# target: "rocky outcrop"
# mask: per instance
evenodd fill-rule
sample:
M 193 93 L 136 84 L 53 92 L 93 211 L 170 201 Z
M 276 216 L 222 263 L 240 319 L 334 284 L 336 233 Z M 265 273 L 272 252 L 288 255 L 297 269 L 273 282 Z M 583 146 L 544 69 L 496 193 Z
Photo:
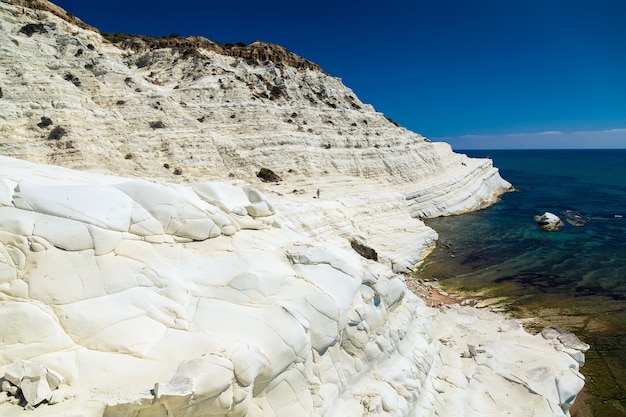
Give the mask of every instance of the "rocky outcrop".
M 549 231 L 557 231 L 564 225 L 562 221 L 558 216 L 553 213 L 549 212 L 545 212 L 539 216 L 535 216 L 537 223 L 542 230 Z
M 24 402 L 27 409 L 32 409 L 46 400 L 46 404 L 53 405 L 58 403 L 64 399 L 63 390 L 59 388 L 64 381 L 63 377 L 53 370 L 45 367 L 38 363 L 19 360 L 7 365 L 2 382 L 2 391 L 0 394 L 0 404 L 9 401 L 11 404 L 18 405 Z
M 48 12 L 76 26 L 93 31 L 98 32 L 98 29 L 87 24 L 82 21 L 77 17 L 69 13 L 60 7 L 46 0 L 1 0 L 5 3 L 16 6 L 15 13 L 28 14 L 32 11 L 39 11 Z
M 402 186 L 414 216 L 444 215 L 476 207 L 509 187 L 488 160 L 475 160 L 453 153 L 447 144 L 431 143 L 421 136 L 400 127 L 363 102 L 338 79 L 324 73 L 318 67 L 279 46 L 256 42 L 226 47 L 202 38 L 124 38 L 115 46 L 94 31 L 80 28 L 54 15 L 30 8 L 19 14 L 16 7 L 2 2 L 0 8 L 4 30 L 0 32 L 0 64 L 5 70 L 0 75 L 3 97 L 0 101 L 0 150 L 3 154 L 29 160 L 149 179 L 166 179 L 173 182 L 192 182 L 199 179 L 239 179 L 256 185 L 259 169 L 269 168 L 286 181 L 296 182 L 302 178 L 314 178 L 324 189 L 331 176 L 351 177 L 354 182 L 362 179 Z M 46 32 L 27 35 L 19 31 L 28 24 L 40 25 Z
M 144 54 L 156 50 L 171 49 L 179 53 L 182 59 L 198 59 L 203 60 L 203 51 L 212 51 L 219 54 L 243 59 L 247 63 L 253 66 L 269 65 L 281 68 L 290 67 L 302 70 L 307 69 L 323 72 L 319 66 L 291 52 L 279 45 L 256 41 L 247 45 L 242 43 L 222 45 L 202 37 L 193 36 L 187 37 L 172 36 L 159 38 L 149 36 L 110 34 L 104 33 L 103 37 L 122 49 Z

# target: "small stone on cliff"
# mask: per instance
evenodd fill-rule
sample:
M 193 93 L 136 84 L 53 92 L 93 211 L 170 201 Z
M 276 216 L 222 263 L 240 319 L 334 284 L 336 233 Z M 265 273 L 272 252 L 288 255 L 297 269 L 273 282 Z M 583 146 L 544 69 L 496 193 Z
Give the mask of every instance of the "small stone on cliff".
M 542 230 L 549 231 L 557 231 L 564 225 L 560 218 L 556 215 L 550 212 L 546 212 L 539 216 L 535 216 L 535 219 Z

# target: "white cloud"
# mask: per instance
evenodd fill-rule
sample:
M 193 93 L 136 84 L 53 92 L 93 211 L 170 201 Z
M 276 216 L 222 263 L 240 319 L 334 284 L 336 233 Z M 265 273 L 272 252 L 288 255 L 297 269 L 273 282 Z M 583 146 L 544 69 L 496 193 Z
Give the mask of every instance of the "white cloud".
M 541 132 L 537 132 L 536 135 L 561 135 L 565 133 L 561 131 L 543 131 Z
M 567 132 L 559 131 L 547 131 L 527 133 L 512 133 L 500 135 L 466 135 L 455 137 L 430 138 L 433 140 L 447 142 L 455 149 L 463 150 L 468 149 L 562 149 L 569 148 L 573 149 L 612 148 L 626 148 L 626 128 L 604 130 Z
M 561 131 L 540 131 L 542 132 L 526 133 L 509 133 L 501 136 L 508 137 L 527 137 L 531 136 L 554 135 L 560 135 L 565 133 Z M 480 136 L 485 138 L 488 137 L 498 137 L 498 135 L 473 135 L 476 136 Z
M 626 128 L 618 128 L 614 129 L 608 129 L 606 130 L 592 131 L 599 134 L 607 134 L 618 133 L 616 134 L 622 133 L 626 134 Z M 589 131 L 575 131 L 571 133 L 574 134 L 588 134 L 591 132 Z

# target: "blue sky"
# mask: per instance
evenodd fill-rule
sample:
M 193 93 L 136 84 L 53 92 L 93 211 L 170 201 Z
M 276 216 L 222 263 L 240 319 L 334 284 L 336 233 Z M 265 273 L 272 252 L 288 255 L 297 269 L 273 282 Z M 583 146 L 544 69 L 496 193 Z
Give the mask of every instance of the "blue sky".
M 407 128 L 435 140 L 445 140 L 458 149 L 597 147 L 626 148 L 626 1 L 622 0 L 490 0 L 462 1 L 441 0 L 333 1 L 299 2 L 294 0 L 186 1 L 109 1 L 58 0 L 53 2 L 102 31 L 166 36 L 175 33 L 185 36 L 198 35 L 224 43 L 262 41 L 276 43 L 318 64 L 327 72 L 341 79 L 362 100 Z

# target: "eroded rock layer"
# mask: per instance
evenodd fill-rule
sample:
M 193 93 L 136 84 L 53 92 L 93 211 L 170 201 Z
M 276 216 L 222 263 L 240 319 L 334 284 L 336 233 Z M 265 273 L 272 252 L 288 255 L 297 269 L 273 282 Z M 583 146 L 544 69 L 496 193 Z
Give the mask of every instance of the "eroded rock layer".
M 411 201 L 411 213 L 416 216 L 435 216 L 469 209 L 509 187 L 487 160 L 470 160 L 452 152 L 447 144 L 431 143 L 421 136 L 400 127 L 358 99 L 351 90 L 313 64 L 278 46 L 256 42 L 246 46 L 234 45 L 227 48 L 202 38 L 164 39 L 124 37 L 115 46 L 92 30 L 83 29 L 46 11 L 14 6 L 1 2 L 2 26 L 0 33 L 0 87 L 3 93 L 0 102 L 0 150 L 3 154 L 37 162 L 177 182 L 230 177 L 254 182 L 261 167 L 271 169 L 287 182 L 298 176 L 313 178 L 323 186 L 328 176 L 339 175 L 405 185 L 404 195 Z

